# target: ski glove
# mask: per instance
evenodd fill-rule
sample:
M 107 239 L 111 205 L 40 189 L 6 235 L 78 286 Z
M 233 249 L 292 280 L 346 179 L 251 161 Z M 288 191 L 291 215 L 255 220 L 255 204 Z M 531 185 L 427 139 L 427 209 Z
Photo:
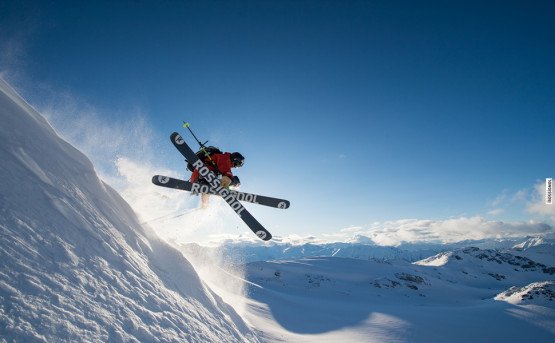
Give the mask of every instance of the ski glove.
M 240 181 L 238 177 L 237 176 L 233 176 L 232 179 L 230 186 L 240 186 Z

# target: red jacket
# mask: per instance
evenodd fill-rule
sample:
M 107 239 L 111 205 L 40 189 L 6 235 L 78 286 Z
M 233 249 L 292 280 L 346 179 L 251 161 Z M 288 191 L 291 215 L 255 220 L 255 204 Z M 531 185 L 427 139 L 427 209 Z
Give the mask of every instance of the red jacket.
M 212 163 L 207 157 L 203 161 L 208 168 L 213 171 L 217 174 L 225 175 L 230 178 L 234 177 L 231 171 L 232 166 L 231 157 L 229 151 L 221 154 L 214 154 L 210 156 Z M 198 169 L 195 169 L 192 174 L 190 180 L 191 183 L 196 182 L 199 177 Z M 214 165 L 215 162 L 217 169 L 217 171 Z

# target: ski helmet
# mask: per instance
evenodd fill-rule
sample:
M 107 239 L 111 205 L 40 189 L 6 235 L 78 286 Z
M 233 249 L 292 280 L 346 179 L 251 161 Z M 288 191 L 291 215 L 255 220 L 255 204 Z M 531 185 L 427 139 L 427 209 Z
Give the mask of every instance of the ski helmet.
M 244 163 L 244 156 L 238 152 L 234 152 L 230 154 L 231 160 L 233 167 L 242 167 Z

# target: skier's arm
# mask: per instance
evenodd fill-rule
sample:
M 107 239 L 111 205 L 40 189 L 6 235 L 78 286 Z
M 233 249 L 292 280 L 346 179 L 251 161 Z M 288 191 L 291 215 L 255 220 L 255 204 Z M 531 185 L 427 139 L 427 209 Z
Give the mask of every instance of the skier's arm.
M 218 155 L 216 162 L 218 167 L 219 172 L 223 175 L 227 176 L 231 179 L 233 176 L 233 174 L 231 170 L 232 166 L 230 155 L 229 153 L 225 153 L 225 154 Z

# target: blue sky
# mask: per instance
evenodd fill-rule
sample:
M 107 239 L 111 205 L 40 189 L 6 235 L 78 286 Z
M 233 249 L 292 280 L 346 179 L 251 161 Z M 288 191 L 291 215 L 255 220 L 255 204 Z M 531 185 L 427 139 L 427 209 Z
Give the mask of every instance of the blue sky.
M 171 170 L 183 170 L 182 160 L 166 138 L 187 119 L 199 136 L 226 150 L 242 152 L 247 158 L 245 167 L 237 172 L 243 182 L 243 190 L 291 199 L 292 207 L 286 212 L 251 209 L 262 223 L 279 228 L 281 235 L 330 233 L 349 226 L 364 226 L 379 221 L 413 218 L 441 220 L 456 217 L 482 216 L 489 219 L 508 221 L 532 219 L 525 206 L 534 194 L 534 186 L 554 173 L 553 133 L 555 88 L 555 5 L 549 1 L 422 1 L 197 1 L 39 2 L 5 2 L 0 7 L 3 70 L 32 104 L 40 107 L 53 101 L 47 94 L 68 94 L 94 109 L 101 122 L 109 126 L 112 121 L 133 127 L 138 112 L 154 138 L 156 154 L 149 162 Z

